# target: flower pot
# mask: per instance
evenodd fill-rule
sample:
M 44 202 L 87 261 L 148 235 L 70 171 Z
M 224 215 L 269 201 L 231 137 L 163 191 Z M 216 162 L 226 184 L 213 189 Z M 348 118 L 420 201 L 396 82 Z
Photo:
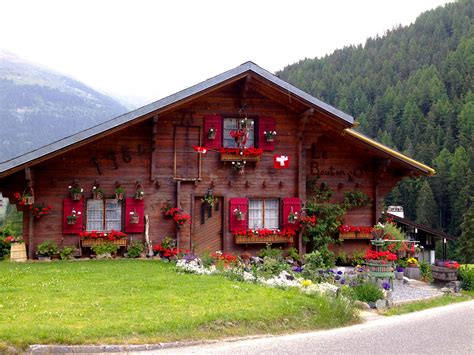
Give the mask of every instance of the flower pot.
M 245 215 L 244 213 L 240 213 L 236 215 L 236 220 L 240 221 L 244 221 L 245 219 Z
M 433 279 L 439 280 L 442 281 L 456 281 L 457 279 L 457 273 L 458 273 L 457 269 L 436 266 L 432 266 L 432 273 Z
M 76 223 L 76 218 L 68 218 L 67 220 L 67 224 L 70 225 L 75 225 Z
M 74 201 L 80 201 L 82 197 L 82 194 L 80 193 L 72 193 L 71 195 L 71 199 Z
M 139 222 L 139 216 L 137 215 L 131 215 L 130 218 L 130 224 L 138 224 Z
M 266 142 L 270 143 L 273 142 L 274 142 L 274 137 L 266 137 Z
M 414 268 L 418 268 L 418 264 L 412 263 L 407 264 L 408 267 Z
M 25 197 L 24 198 L 24 204 L 27 205 L 33 205 L 34 203 L 34 196 L 27 196 Z
M 372 260 L 365 262 L 368 267 L 370 272 L 383 273 L 390 273 L 392 270 L 392 263 L 389 261 L 385 261 L 385 263 L 381 260 Z
M 208 134 L 208 140 L 215 140 L 216 136 L 216 132 L 215 130 L 213 131 L 209 131 Z
M 101 192 L 96 192 L 98 193 L 94 193 L 94 199 L 99 200 L 103 199 L 103 193 Z
M 120 201 L 123 200 L 124 196 L 124 194 L 122 193 L 115 193 L 115 198 Z
M 143 200 L 144 196 L 143 198 L 143 195 L 139 194 L 136 194 L 134 198 L 136 199 L 134 200 Z
M 395 278 L 398 280 L 403 280 L 404 275 L 404 271 L 401 272 L 395 271 Z

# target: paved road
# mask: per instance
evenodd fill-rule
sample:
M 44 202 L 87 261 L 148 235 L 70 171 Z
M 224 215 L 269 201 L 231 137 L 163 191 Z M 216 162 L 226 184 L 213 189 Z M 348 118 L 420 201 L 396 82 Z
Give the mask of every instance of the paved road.
M 387 317 L 354 326 L 319 332 L 303 333 L 293 335 L 246 340 L 231 342 L 225 342 L 182 348 L 167 349 L 153 352 L 160 354 L 289 354 L 434 354 L 474 354 L 474 300 L 400 316 Z

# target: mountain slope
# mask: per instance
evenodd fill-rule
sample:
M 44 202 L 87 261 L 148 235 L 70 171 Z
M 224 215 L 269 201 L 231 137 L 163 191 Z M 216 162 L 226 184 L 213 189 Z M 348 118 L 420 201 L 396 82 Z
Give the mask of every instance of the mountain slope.
M 0 161 L 14 157 L 114 117 L 129 110 L 113 99 L 96 91 L 77 81 L 61 74 L 28 62 L 4 51 L 0 51 Z
M 403 205 L 409 218 L 427 222 L 459 236 L 462 218 L 471 202 L 469 197 L 474 195 L 474 1 L 462 0 L 424 13 L 412 25 L 391 30 L 382 37 L 368 39 L 364 45 L 346 47 L 322 58 L 306 59 L 286 67 L 277 74 L 282 78 L 321 99 L 353 115 L 360 123 L 360 129 L 365 133 L 436 168 L 439 174 L 429 180 L 429 188 L 421 188 L 424 184 L 423 180 L 405 181 L 387 198 L 387 203 Z M 434 211 L 435 216 L 427 216 L 428 211 Z

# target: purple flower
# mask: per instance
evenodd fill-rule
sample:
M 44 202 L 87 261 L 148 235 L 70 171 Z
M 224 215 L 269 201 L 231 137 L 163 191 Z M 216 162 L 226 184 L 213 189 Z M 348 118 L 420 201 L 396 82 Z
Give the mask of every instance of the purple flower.
M 342 275 L 344 273 L 341 271 L 337 271 L 338 276 L 339 275 Z
M 299 272 L 298 273 L 302 272 L 303 268 L 299 266 L 294 266 L 292 270 L 295 272 Z
M 328 270 L 329 273 L 334 273 L 332 274 L 336 273 L 331 269 Z
M 396 269 L 397 272 L 404 272 L 405 269 L 403 267 L 399 266 L 397 266 Z
M 341 285 L 342 284 L 345 284 L 346 282 L 346 281 L 344 278 L 340 280 Z
M 386 290 L 389 290 L 391 287 L 389 282 L 383 282 L 382 284 L 382 288 Z
M 337 275 L 336 274 L 335 279 L 336 281 L 341 279 L 341 276 Z

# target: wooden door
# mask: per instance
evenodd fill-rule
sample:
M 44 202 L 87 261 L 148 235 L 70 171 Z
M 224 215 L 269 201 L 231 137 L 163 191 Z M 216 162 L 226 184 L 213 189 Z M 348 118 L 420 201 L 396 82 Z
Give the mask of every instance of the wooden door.
M 222 237 L 223 235 L 223 213 L 222 198 L 217 198 L 215 205 L 211 207 L 201 201 L 201 197 L 195 197 L 194 209 L 193 226 L 194 227 L 192 239 L 192 246 L 195 253 L 200 254 L 207 252 L 211 253 L 222 249 L 223 243 Z

